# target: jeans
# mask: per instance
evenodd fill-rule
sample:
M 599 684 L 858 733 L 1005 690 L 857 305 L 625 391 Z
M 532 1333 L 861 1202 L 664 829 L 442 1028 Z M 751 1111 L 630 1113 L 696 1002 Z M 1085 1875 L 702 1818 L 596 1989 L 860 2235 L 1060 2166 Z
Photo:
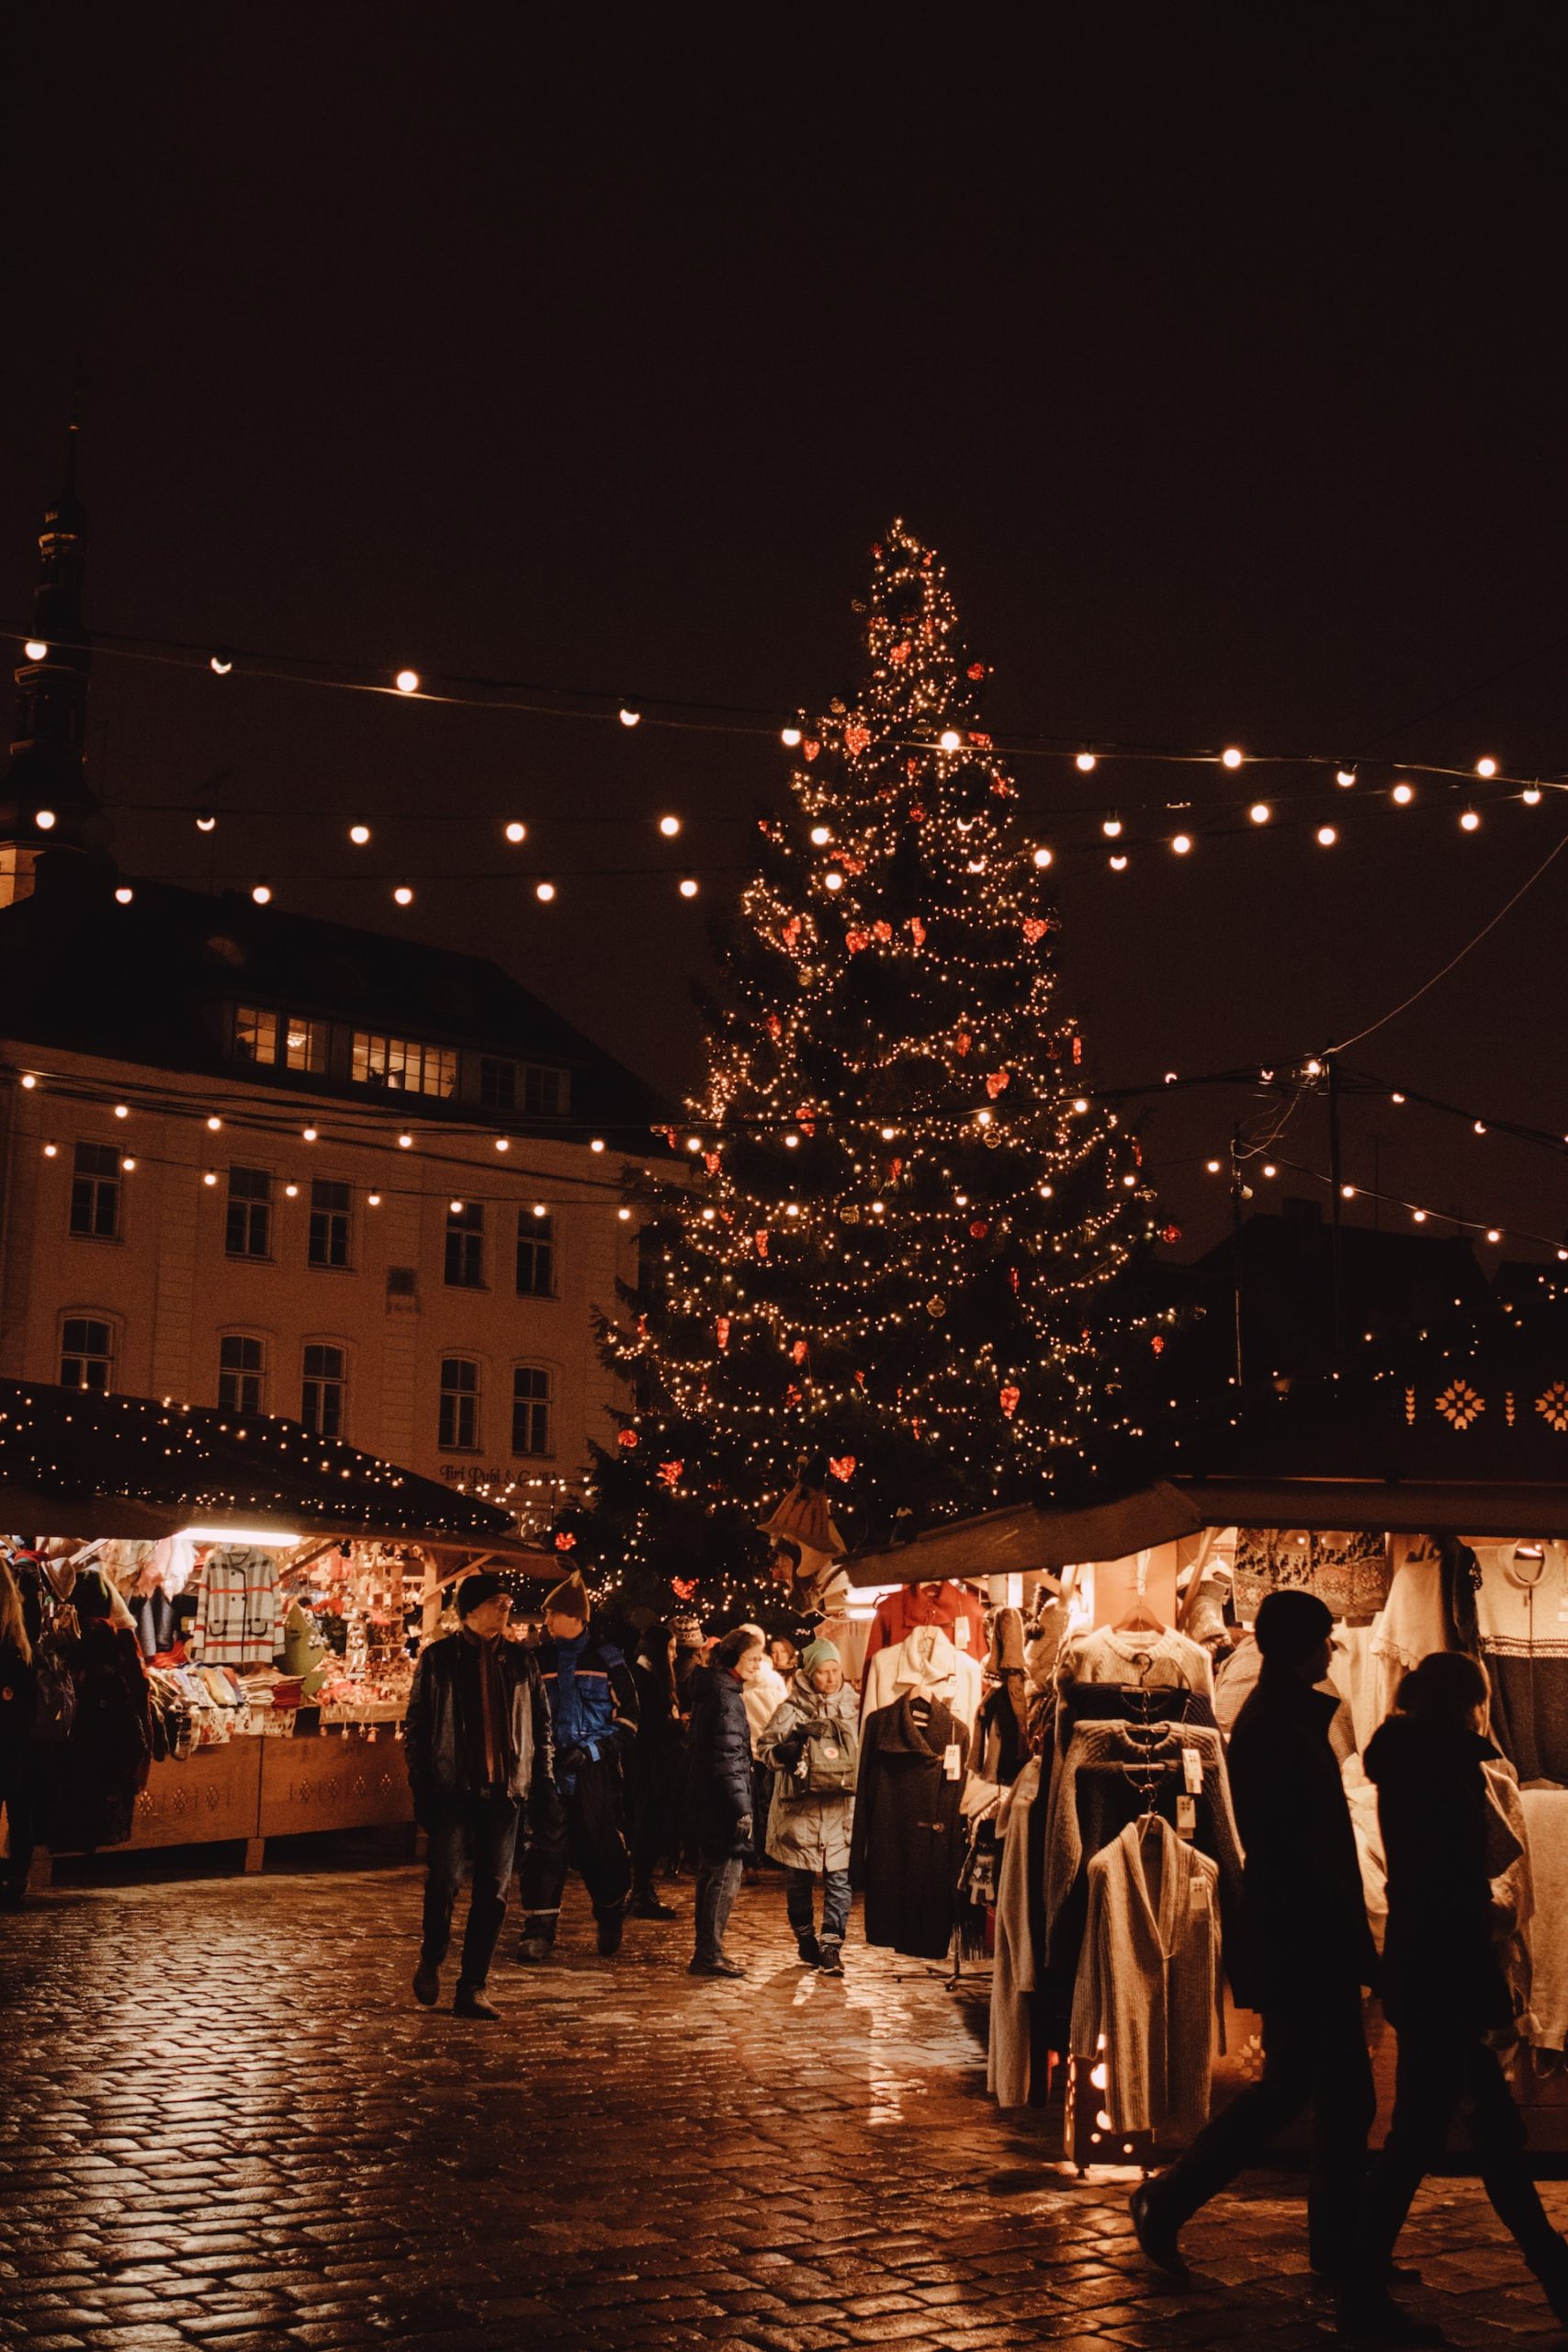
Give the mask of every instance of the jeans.
M 1490 2201 L 1533 2269 L 1552 2268 L 1561 2281 L 1568 2251 L 1543 2210 L 1527 2156 L 1527 2130 L 1495 2052 L 1479 2038 L 1438 2018 L 1409 2020 L 1399 2030 L 1394 2108 L 1384 2147 L 1370 2167 L 1358 2249 L 1358 2267 L 1364 2280 L 1382 2280 L 1417 2188 L 1431 2165 L 1440 2158 L 1456 2112 L 1461 2114 Z
M 625 1833 L 621 1768 L 617 1758 L 606 1757 L 579 1766 L 573 1792 L 562 1795 L 556 1826 L 530 1837 L 519 1871 L 525 1934 L 555 1936 L 569 1866 L 575 1866 L 585 1883 L 596 1919 L 615 1917 L 624 1909 L 633 1876 Z
M 823 1873 L 825 1886 L 820 1939 L 822 1944 L 840 1945 L 846 1934 L 851 1905 L 851 1882 L 847 1870 L 826 1869 Z M 817 1873 L 814 1870 L 791 1868 L 786 1872 L 786 1911 L 790 1928 L 799 1937 L 814 1933 L 814 1900 Z
M 700 1849 L 695 1891 L 695 1958 L 700 1962 L 709 1962 L 723 1957 L 724 1935 L 743 1873 L 742 1857 L 705 1848 Z
M 1262 2162 L 1277 2136 L 1312 2103 L 1313 2132 L 1308 2190 L 1308 2235 L 1310 2260 L 1316 2270 L 1343 2276 L 1349 2267 L 1366 2165 L 1366 2142 L 1377 2108 L 1364 2031 L 1359 1987 L 1341 1985 L 1263 2010 L 1264 2074 L 1204 2126 L 1185 2155 L 1156 2178 L 1149 2192 L 1161 2217 L 1178 2228 L 1238 2173 Z
M 513 1871 L 520 1812 L 518 1803 L 504 1797 L 444 1797 L 428 1826 L 427 1875 L 423 1904 L 422 1958 L 426 1964 L 439 1965 L 449 1949 L 454 1907 L 467 1862 L 471 1864 L 472 1883 L 460 1964 L 460 1982 L 465 1988 L 479 1990 L 486 1982 L 505 1912 L 507 1890 Z

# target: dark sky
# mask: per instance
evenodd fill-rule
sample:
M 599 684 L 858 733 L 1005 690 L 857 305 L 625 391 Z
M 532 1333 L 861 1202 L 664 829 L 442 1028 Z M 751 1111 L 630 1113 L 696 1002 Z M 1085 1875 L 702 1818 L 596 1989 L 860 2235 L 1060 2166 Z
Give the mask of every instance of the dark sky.
M 513 6 L 59 4 L 11 16 L 1 84 L 6 364 L 0 373 L 0 620 L 25 623 L 37 524 L 78 371 L 84 376 L 92 619 L 101 630 L 739 705 L 818 707 L 853 674 L 868 543 L 897 512 L 942 550 L 1002 734 L 1465 762 L 1491 751 L 1514 773 L 1560 774 L 1564 754 L 1564 43 L 1553 12 L 1255 6 L 1017 10 L 552 11 Z M 103 659 L 95 689 L 94 763 L 127 865 L 193 881 L 271 879 L 288 904 L 487 949 L 630 1061 L 671 1086 L 692 1075 L 702 920 L 672 887 L 689 861 L 713 900 L 785 762 L 769 740 L 414 705 Z M 1568 825 L 1568 800 L 1497 807 L 1471 838 L 1440 792 L 1395 818 L 1368 767 L 1325 853 L 1299 827 L 1204 842 L 1185 865 L 1135 838 L 1180 821 L 1135 804 L 1324 786 L 1326 772 L 1104 767 L 1088 786 L 1065 762 L 1026 762 L 1020 779 L 1064 845 L 1090 836 L 1058 812 L 1113 798 L 1129 811 L 1133 867 L 1063 857 L 1065 980 L 1106 1082 L 1280 1061 L 1374 1020 L 1426 979 L 1506 899 Z M 1358 1051 L 1359 1067 L 1492 1114 L 1566 1129 L 1568 855 L 1454 976 Z M 1556 1238 L 1568 1216 L 1562 1161 L 1494 1136 L 1359 1102 L 1347 1120 L 1348 1173 L 1445 1205 Z M 1219 1093 L 1160 1106 L 1148 1151 L 1190 1244 L 1220 1229 L 1221 1190 L 1200 1168 L 1247 1101 Z M 562 890 L 547 911 L 507 871 L 494 820 L 516 810 Z M 225 821 L 210 844 L 146 803 L 197 801 L 217 772 L 216 806 L 293 812 Z M 364 808 L 385 816 L 372 855 L 352 860 L 336 821 Z M 1296 1156 L 1321 1165 L 1320 1121 L 1306 1112 Z M 674 851 L 653 830 L 667 806 L 690 820 Z M 398 918 L 387 890 L 406 871 L 420 899 Z

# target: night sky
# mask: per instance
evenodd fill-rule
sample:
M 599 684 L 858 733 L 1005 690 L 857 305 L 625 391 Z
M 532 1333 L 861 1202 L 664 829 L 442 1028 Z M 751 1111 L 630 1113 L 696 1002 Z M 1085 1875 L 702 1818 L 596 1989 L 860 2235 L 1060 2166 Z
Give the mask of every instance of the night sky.
M 1501 761 L 1509 774 L 1560 775 L 1564 752 L 1564 48 L 1551 12 L 1221 6 L 1045 10 L 547 11 L 513 6 L 86 6 L 12 14 L 0 87 L 7 359 L 0 374 L 0 622 L 25 627 L 38 523 L 81 379 L 92 621 L 102 632 L 643 695 L 668 705 L 818 708 L 853 679 L 869 542 L 898 513 L 944 555 L 1000 737 L 1313 755 L 1286 770 L 1020 760 L 1025 799 L 1061 854 L 1064 981 L 1104 1084 L 1288 1061 L 1380 1018 L 1465 944 L 1568 829 L 1568 797 L 1492 805 L 1467 837 L 1462 788 L 1393 812 L 1377 760 Z M 283 904 L 486 951 L 661 1085 L 692 1080 L 705 911 L 736 881 L 756 808 L 784 786 L 777 736 L 455 709 L 104 657 L 95 677 L 92 762 L 128 868 L 206 885 L 271 880 Z M 1457 973 L 1350 1056 L 1355 1067 L 1483 1114 L 1567 1131 L 1568 854 Z M 1419 1200 L 1558 1239 L 1568 1216 L 1562 1159 L 1409 1108 L 1358 1100 L 1347 1115 L 1347 1174 Z M 1189 1250 L 1224 1229 L 1224 1187 L 1201 1164 L 1254 1103 L 1233 1090 L 1160 1102 L 1147 1151 Z M 1267 790 L 1281 820 L 1169 854 L 1172 830 Z M 1126 818 L 1132 865 L 1110 874 L 1096 823 L 1111 804 Z M 1280 1151 L 1323 1168 L 1322 1119 L 1306 1109 Z M 156 804 L 208 801 L 226 815 L 209 842 Z M 348 851 L 345 820 L 380 819 L 372 852 Z M 545 869 L 561 885 L 549 910 L 517 876 Z M 503 851 L 498 820 L 530 822 L 526 853 Z M 1332 763 L 1359 756 L 1361 781 L 1336 796 Z

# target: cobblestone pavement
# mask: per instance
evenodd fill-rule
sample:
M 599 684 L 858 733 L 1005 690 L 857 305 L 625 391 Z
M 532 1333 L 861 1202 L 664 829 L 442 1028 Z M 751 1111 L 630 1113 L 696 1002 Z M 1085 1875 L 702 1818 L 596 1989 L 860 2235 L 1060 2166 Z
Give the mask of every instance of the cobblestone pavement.
M 1187 2233 L 1201 2284 L 1175 2294 L 1145 2271 L 1128 2237 L 1124 2179 L 1064 2172 L 1044 2117 L 1001 2117 L 984 2097 L 983 2007 L 920 1966 L 852 1948 L 841 1984 L 801 1973 L 770 1882 L 743 1894 L 732 1939 L 751 1968 L 743 1986 L 688 1979 L 689 1923 L 631 1926 L 618 1961 L 593 1956 L 578 1888 L 559 1962 L 546 1972 L 497 1966 L 505 2023 L 486 2028 L 414 2007 L 409 1995 L 419 1879 L 401 1870 L 58 1891 L 0 1928 L 5 2098 L 0 2108 L 0 2341 L 34 2351 L 270 2352 L 291 2346 L 546 2346 L 570 2352 L 727 2345 L 778 2352 L 889 2345 L 941 2352 L 1049 2343 L 1058 2352 L 1241 2344 L 1266 2332 L 1272 2352 L 1331 2343 L 1307 2293 L 1300 2206 L 1283 2175 L 1216 2204 Z M 1465 2346 L 1553 2343 L 1547 2310 L 1472 2184 L 1449 2179 L 1424 2192 L 1404 2246 L 1427 2280 L 1414 2301 Z M 1568 2220 L 1568 2186 L 1546 2192 Z

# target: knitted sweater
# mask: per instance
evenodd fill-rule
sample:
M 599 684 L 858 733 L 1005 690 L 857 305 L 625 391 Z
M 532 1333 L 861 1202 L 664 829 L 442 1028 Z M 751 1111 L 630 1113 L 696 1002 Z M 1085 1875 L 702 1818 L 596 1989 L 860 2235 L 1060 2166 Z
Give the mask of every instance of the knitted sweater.
M 1072 1962 L 1076 1951 L 1076 1906 L 1069 1908 L 1088 1856 L 1100 1850 L 1144 1810 L 1145 1782 L 1154 1774 L 1160 1811 L 1170 1816 L 1184 1788 L 1180 1757 L 1184 1746 L 1199 1752 L 1202 1786 L 1195 1800 L 1197 1843 L 1218 1863 L 1220 1904 L 1227 1928 L 1238 1916 L 1243 1859 L 1230 1793 L 1220 1733 L 1200 1725 L 1162 1725 L 1146 1732 L 1121 1721 L 1087 1721 L 1078 1723 L 1052 1778 L 1045 1846 L 1045 1924 L 1047 1957 L 1055 1966 Z
M 995 1961 L 992 1981 L 987 2059 L 987 2087 L 1002 2107 L 1020 2106 L 1028 2102 L 1031 2086 L 1031 2019 L 1029 1997 L 1036 1983 L 1029 1895 L 1030 1824 L 1034 1806 L 1041 1802 L 1041 1761 L 1032 1756 L 1003 1797 L 997 1827 L 1003 1843 L 996 1910 Z
M 1182 1840 L 1163 1820 L 1155 1819 L 1143 1837 L 1132 1823 L 1088 1865 L 1089 1911 L 1072 2010 L 1072 2049 L 1082 2057 L 1097 2056 L 1103 2037 L 1108 2075 L 1104 2103 L 1114 2132 L 1153 2131 L 1166 2137 L 1190 2138 L 1207 2120 L 1213 2052 L 1223 2044 L 1223 1984 L 1215 1898 L 1218 1867 Z

